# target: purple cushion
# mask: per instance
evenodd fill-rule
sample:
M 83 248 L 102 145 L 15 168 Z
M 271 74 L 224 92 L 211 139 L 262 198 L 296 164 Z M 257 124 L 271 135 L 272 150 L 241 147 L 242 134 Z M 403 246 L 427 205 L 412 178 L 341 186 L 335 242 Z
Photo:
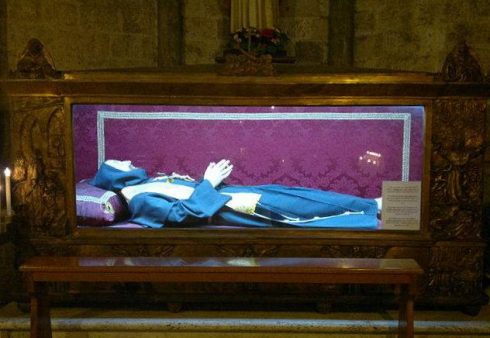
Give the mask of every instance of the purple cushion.
M 128 217 L 128 212 L 127 207 L 123 199 L 118 195 L 116 193 L 93 186 L 84 180 L 76 184 L 76 205 L 77 221 L 79 225 L 98 226 L 103 226 L 108 225 Z

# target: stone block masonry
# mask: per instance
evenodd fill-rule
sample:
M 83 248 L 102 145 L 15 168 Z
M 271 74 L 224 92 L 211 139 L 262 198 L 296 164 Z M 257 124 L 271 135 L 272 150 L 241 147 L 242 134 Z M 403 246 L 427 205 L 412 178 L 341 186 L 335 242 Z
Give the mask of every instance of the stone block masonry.
M 155 67 L 157 63 L 157 13 L 155 1 L 139 0 L 48 0 L 44 1 L 36 0 L 7 0 L 7 21 L 8 69 L 15 69 L 16 63 L 28 40 L 33 37 L 39 38 L 45 45 L 53 58 L 57 69 L 62 70 L 71 70 L 117 68 Z

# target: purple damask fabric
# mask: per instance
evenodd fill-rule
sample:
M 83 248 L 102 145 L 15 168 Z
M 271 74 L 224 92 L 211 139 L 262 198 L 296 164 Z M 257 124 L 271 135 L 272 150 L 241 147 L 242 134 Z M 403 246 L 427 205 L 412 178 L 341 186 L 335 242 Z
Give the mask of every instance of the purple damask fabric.
M 75 169 L 77 180 L 94 176 L 100 162 L 107 159 L 132 160 L 135 165 L 147 169 L 150 175 L 160 172 L 185 174 L 199 179 L 208 163 L 223 158 L 230 159 L 234 165 L 234 171 L 227 181 L 231 184 L 242 184 L 251 185 L 272 183 L 317 188 L 373 198 L 381 195 L 381 185 L 383 181 L 396 180 L 417 181 L 422 179 L 425 117 L 424 108 L 420 106 L 347 106 L 289 107 L 121 105 L 88 105 L 78 104 L 73 106 Z
M 104 226 L 112 224 L 117 221 L 127 218 L 129 214 L 125 203 L 121 197 L 114 192 L 101 189 L 91 185 L 87 181 L 82 181 L 76 184 L 76 205 L 77 221 L 79 225 L 92 226 Z

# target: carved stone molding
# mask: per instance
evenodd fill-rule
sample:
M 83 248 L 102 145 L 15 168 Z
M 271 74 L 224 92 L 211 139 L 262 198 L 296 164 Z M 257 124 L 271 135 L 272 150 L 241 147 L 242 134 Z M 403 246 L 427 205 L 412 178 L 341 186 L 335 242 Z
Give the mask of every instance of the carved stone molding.
M 18 141 L 12 142 L 11 149 L 13 164 L 13 202 L 17 226 L 20 227 L 20 232 L 29 232 L 40 235 L 63 236 L 66 232 L 67 217 L 66 194 L 65 188 L 66 176 L 65 122 L 64 117 L 63 100 L 58 98 L 34 98 L 11 98 L 11 117 L 12 135 L 17 135 Z
M 483 182 L 482 177 L 484 141 L 484 120 L 486 108 L 486 100 L 437 100 L 434 105 L 433 124 L 438 128 L 433 128 L 432 141 L 430 212 L 430 229 L 433 237 L 440 240 L 459 239 L 481 239 L 482 221 L 481 208 L 482 204 Z

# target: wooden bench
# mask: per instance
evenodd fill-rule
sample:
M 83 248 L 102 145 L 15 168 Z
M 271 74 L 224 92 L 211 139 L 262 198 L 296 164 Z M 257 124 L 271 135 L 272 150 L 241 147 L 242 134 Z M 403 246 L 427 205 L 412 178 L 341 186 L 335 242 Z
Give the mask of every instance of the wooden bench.
M 31 299 L 31 338 L 51 337 L 51 328 L 48 286 L 48 282 L 154 282 L 158 283 L 175 282 L 240 282 L 263 283 L 314 283 L 337 284 L 386 284 L 395 285 L 399 291 L 399 337 L 414 337 L 414 300 L 417 278 L 424 272 L 413 259 L 370 259 L 314 258 L 276 258 L 206 257 L 183 258 L 177 257 L 33 257 L 20 267 L 25 277 Z

